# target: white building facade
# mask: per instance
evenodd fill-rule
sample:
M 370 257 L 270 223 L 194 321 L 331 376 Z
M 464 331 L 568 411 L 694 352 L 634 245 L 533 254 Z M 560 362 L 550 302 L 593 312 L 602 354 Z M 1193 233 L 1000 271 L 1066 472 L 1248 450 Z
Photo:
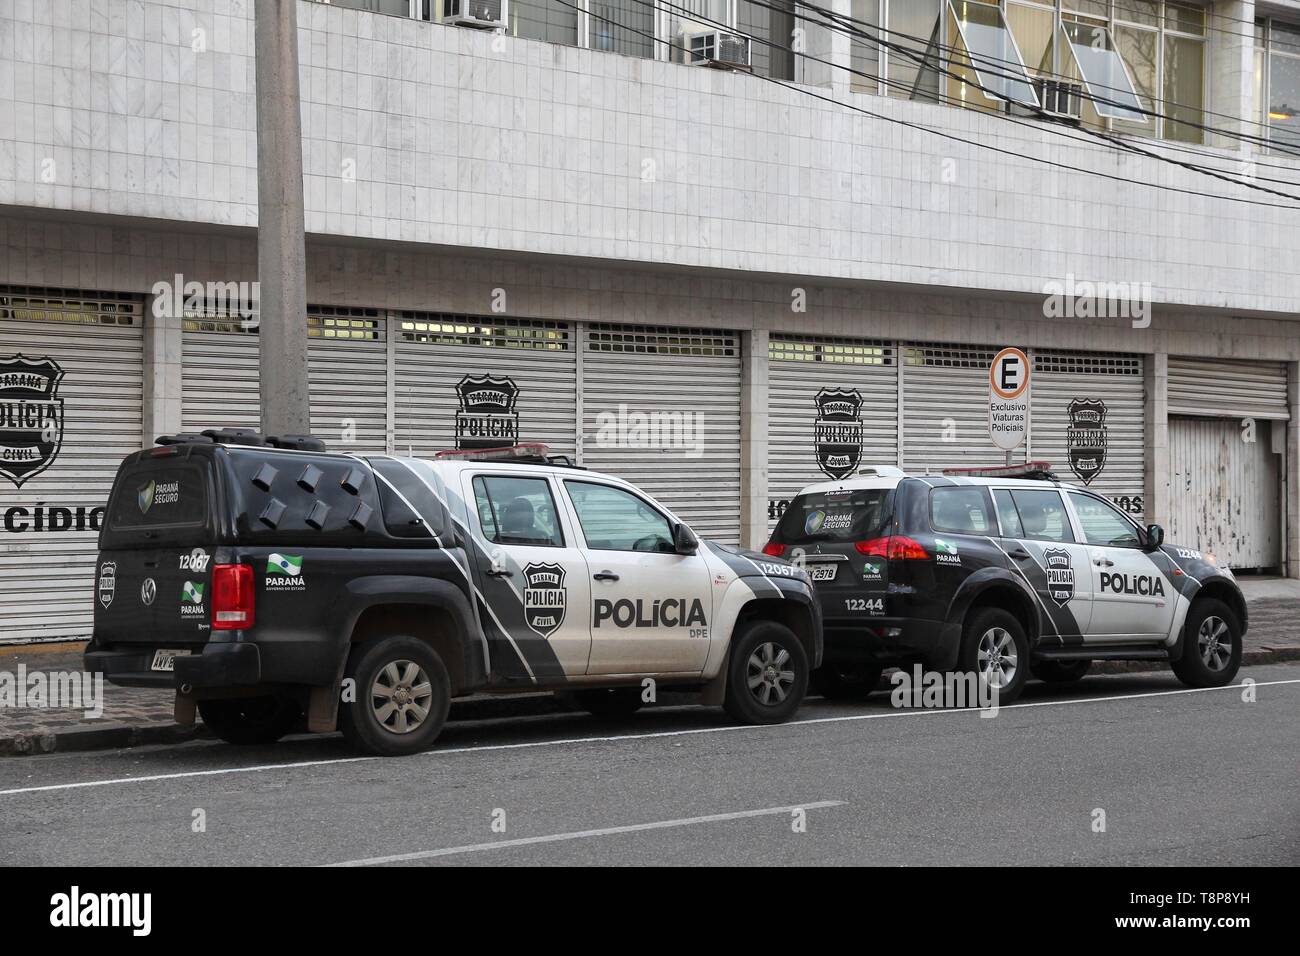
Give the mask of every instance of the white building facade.
M 987 431 L 988 363 L 1006 345 L 1026 350 L 1033 365 L 1028 442 L 1014 453 L 1103 492 L 1138 520 L 1164 524 L 1170 540 L 1213 551 L 1230 566 L 1300 575 L 1300 197 L 1300 8 L 1297 2 L 834 0 L 812 7 L 765 1 L 541 0 L 486 8 L 504 30 L 458 27 L 420 0 L 298 2 L 313 431 L 336 450 L 428 454 L 459 445 L 531 440 L 641 484 L 703 534 L 756 547 L 801 485 L 873 463 L 925 470 L 1003 462 Z M 162 434 L 258 424 L 256 121 L 252 0 L 12 0 L 0 6 L 0 641 L 84 637 L 90 626 L 96 529 L 118 461 Z M 717 31 L 748 41 L 748 69 L 688 65 L 691 37 Z

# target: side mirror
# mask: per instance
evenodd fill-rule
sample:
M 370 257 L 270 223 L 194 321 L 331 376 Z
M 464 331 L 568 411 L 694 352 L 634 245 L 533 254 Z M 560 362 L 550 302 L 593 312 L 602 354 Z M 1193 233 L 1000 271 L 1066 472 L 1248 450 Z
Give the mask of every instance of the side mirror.
M 1158 524 L 1149 524 L 1146 529 L 1146 533 L 1147 537 L 1146 546 L 1148 550 L 1154 550 L 1158 548 L 1163 544 L 1164 538 L 1164 529 Z
M 690 555 L 697 553 L 699 541 L 690 528 L 683 524 L 676 524 L 673 533 L 673 542 L 676 553 L 684 555 Z

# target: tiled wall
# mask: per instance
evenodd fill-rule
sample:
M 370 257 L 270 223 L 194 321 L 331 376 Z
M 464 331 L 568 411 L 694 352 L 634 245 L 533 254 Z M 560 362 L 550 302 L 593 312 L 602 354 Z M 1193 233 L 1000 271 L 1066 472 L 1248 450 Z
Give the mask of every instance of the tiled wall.
M 1293 267 L 1300 244 L 1300 216 L 1290 210 L 1203 198 L 1181 190 L 1281 201 L 1163 164 L 965 110 L 834 92 L 877 118 L 748 76 L 683 67 L 335 8 L 303 0 L 299 5 L 307 227 L 314 233 L 676 266 L 1035 294 L 1063 278 L 1152 283 L 1156 302 L 1244 311 L 1300 313 L 1300 276 Z M 0 204 L 242 226 L 257 222 L 252 0 L 9 0 L 0 6 Z M 888 120 L 919 124 L 990 148 L 972 146 Z M 1134 186 L 1083 173 L 1082 168 L 1138 181 Z

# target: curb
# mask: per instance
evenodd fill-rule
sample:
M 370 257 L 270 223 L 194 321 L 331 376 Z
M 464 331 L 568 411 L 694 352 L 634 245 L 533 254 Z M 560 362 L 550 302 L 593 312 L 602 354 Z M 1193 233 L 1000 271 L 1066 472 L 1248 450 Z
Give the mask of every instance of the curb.
M 57 752 L 80 752 L 161 744 L 176 744 L 194 740 L 213 739 L 213 735 L 199 720 L 194 726 L 182 726 L 170 721 L 131 725 L 116 723 L 93 726 L 42 729 L 32 733 L 0 738 L 0 756 L 28 756 Z M 463 721 L 577 712 L 560 694 L 538 693 L 508 697 L 484 695 L 468 698 L 452 705 L 449 721 Z M 1266 647 L 1244 653 L 1241 666 L 1259 666 L 1300 660 L 1300 647 Z M 1113 661 L 1098 663 L 1089 674 L 1115 674 L 1165 671 L 1168 665 L 1155 661 Z

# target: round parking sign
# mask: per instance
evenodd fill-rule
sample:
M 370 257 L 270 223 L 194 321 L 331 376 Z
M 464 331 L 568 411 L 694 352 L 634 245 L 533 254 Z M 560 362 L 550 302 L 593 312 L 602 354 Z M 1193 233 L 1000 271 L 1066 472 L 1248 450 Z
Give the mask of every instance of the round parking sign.
M 1027 355 L 1019 348 L 1004 348 L 995 355 L 989 370 L 989 433 L 995 445 L 1004 450 L 1014 449 L 1025 441 L 1029 419 L 1029 388 L 1031 369 Z

